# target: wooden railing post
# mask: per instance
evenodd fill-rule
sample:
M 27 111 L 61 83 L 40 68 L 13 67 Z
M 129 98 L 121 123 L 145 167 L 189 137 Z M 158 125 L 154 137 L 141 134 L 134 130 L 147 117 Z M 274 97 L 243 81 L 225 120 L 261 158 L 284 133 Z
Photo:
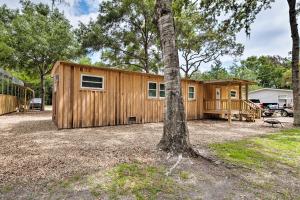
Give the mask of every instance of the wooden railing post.
M 231 123 L 231 86 L 229 86 L 231 85 L 227 86 L 228 98 L 228 103 L 227 101 L 228 107 L 228 112 L 227 117 L 228 115 L 228 121 L 230 125 Z
M 242 121 L 242 102 L 243 104 L 242 99 L 242 86 L 240 82 L 239 87 L 239 105 L 240 103 L 239 108 L 239 120 Z

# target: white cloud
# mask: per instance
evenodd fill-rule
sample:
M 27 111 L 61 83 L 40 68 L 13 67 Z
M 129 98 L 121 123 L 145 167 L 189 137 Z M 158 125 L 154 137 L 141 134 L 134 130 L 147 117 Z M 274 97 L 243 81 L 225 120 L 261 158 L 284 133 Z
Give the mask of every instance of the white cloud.
M 75 28 L 78 26 L 79 22 L 80 21 L 84 23 L 88 23 L 92 18 L 92 20 L 96 19 L 97 15 L 98 8 L 101 1 L 102 0 L 85 0 L 89 7 L 89 11 L 91 11 L 87 14 L 80 14 L 79 12 L 77 2 L 78 4 L 79 0 L 66 0 L 66 3 L 62 3 L 56 6 L 59 10 L 65 14 L 66 18 L 70 21 L 71 25 Z M 0 0 L 0 5 L 6 4 L 8 7 L 12 9 L 16 9 L 21 7 L 19 0 Z M 32 2 L 37 3 L 44 3 L 50 5 L 52 1 L 50 0 L 31 0 Z

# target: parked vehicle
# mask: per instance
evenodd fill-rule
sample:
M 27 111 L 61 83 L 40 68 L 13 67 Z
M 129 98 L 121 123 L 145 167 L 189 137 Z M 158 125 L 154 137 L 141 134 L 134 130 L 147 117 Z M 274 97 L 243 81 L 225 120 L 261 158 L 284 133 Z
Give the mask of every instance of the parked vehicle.
M 40 109 L 41 107 L 41 102 L 42 102 L 41 98 L 33 98 L 30 102 L 30 107 L 29 105 L 30 109 Z
M 251 102 L 260 107 L 262 106 L 260 100 L 258 99 L 249 99 Z
M 281 112 L 281 116 L 286 117 L 291 116 L 289 117 L 293 117 L 293 109 L 288 108 L 284 108 Z

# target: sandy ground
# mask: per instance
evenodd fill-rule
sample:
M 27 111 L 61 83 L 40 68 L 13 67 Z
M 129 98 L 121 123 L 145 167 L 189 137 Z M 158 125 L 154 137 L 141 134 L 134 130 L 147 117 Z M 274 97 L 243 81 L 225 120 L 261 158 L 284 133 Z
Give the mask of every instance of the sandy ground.
M 118 163 L 125 162 L 137 161 L 145 163 L 153 163 L 163 159 L 165 155 L 155 148 L 162 134 L 162 123 L 141 124 L 93 128 L 58 130 L 51 120 L 51 111 L 44 112 L 18 113 L 0 116 L 0 188 L 11 186 L 10 191 L 5 193 L 1 198 L 6 199 L 20 198 L 18 199 L 28 198 L 28 193 L 32 193 L 36 192 L 40 196 L 30 196 L 30 198 L 37 199 L 47 198 L 47 186 L 50 182 L 77 174 L 86 174 L 112 167 Z M 227 121 L 213 120 L 189 121 L 190 140 L 193 146 L 199 149 L 207 149 L 207 144 L 212 143 L 221 142 L 227 140 L 235 140 L 256 135 L 259 135 L 279 131 L 280 127 L 273 128 L 268 125 L 264 124 L 262 120 L 252 123 L 234 121 L 230 126 Z M 227 187 L 234 188 L 235 182 L 226 181 L 228 177 L 226 173 L 203 164 L 199 161 L 194 161 L 199 164 L 195 170 L 214 171 L 219 179 L 211 175 L 214 180 L 211 185 L 207 183 L 205 186 L 207 195 L 205 199 L 219 199 L 210 196 L 219 194 L 217 187 L 226 187 L 219 191 L 227 190 Z M 279 120 L 284 122 L 284 128 L 291 127 L 292 118 L 280 118 Z

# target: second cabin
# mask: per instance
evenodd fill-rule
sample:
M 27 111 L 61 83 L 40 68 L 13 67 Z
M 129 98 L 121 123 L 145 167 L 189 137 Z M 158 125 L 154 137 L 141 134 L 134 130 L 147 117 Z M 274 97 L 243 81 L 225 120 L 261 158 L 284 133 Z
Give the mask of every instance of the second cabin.
M 144 123 L 159 122 L 163 121 L 164 115 L 164 102 L 165 94 L 164 76 L 128 71 L 112 68 L 97 67 L 66 62 L 58 61 L 54 66 L 51 74 L 54 80 L 52 101 L 53 105 L 53 120 L 59 129 L 66 128 L 96 127 L 98 126 L 119 125 L 137 123 Z M 258 108 L 248 100 L 248 85 L 253 83 L 245 80 L 203 81 L 199 81 L 182 79 L 181 84 L 187 120 L 196 120 L 206 118 L 226 118 L 231 122 L 232 117 L 253 121 L 256 118 L 260 117 Z

